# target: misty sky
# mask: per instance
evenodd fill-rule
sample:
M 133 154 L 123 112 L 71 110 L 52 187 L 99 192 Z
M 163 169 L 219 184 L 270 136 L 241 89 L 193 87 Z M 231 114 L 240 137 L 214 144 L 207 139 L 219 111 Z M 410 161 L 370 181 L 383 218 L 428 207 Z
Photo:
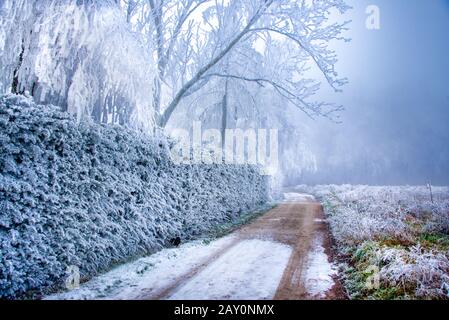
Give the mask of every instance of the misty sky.
M 341 94 L 333 94 L 324 89 L 320 98 L 343 104 L 347 109 L 342 115 L 343 124 L 336 125 L 323 120 L 310 123 L 310 144 L 318 159 L 318 172 L 301 178 L 305 183 L 346 183 L 397 184 L 421 184 L 430 181 L 436 184 L 449 184 L 449 0 L 347 0 L 354 8 L 347 16 L 352 22 L 349 34 L 353 41 L 347 45 L 339 44 L 335 46 L 340 58 L 338 69 L 342 76 L 347 76 L 350 82 Z M 381 15 L 381 30 L 369 30 L 365 27 L 366 7 L 371 4 L 379 5 Z

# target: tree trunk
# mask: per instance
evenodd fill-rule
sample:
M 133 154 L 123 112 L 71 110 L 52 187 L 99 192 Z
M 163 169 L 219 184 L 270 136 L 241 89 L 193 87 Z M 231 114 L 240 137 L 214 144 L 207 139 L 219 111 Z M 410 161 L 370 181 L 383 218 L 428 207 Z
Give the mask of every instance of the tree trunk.
M 21 94 L 23 93 L 21 89 L 20 91 L 19 75 L 19 71 L 22 65 L 23 60 L 23 56 L 25 48 L 24 47 L 22 43 L 21 51 L 19 55 L 19 60 L 17 65 L 13 73 L 13 78 L 11 86 L 11 92 L 14 94 Z
M 226 131 L 227 127 L 228 107 L 228 79 L 226 79 L 225 86 L 225 91 L 223 97 L 221 107 L 222 105 L 221 134 L 222 149 L 223 151 L 225 147 Z
M 165 66 L 164 65 L 164 39 L 162 23 L 162 10 L 160 2 L 158 4 L 153 0 L 149 0 L 151 11 L 156 30 L 157 59 L 158 69 L 158 76 L 155 80 L 153 92 L 153 106 L 156 114 L 160 114 L 161 92 L 161 79 L 163 78 Z

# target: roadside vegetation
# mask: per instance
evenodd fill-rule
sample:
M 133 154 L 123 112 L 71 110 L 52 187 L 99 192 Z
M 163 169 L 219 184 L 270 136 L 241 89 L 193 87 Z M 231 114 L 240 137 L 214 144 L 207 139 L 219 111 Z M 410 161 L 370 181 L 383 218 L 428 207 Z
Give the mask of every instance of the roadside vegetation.
M 350 298 L 355 299 L 449 299 L 449 191 L 447 187 L 433 188 L 432 193 L 428 187 L 376 187 L 343 185 L 345 186 L 318 186 L 312 187 L 300 186 L 296 189 L 314 194 L 323 204 L 338 253 L 343 281 Z

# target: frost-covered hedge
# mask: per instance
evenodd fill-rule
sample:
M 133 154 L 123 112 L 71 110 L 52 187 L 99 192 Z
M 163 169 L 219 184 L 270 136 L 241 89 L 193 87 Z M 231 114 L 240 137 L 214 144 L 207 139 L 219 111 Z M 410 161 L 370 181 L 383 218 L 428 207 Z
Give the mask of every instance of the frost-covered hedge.
M 9 95 L 0 97 L 0 298 L 20 297 L 32 290 L 38 292 L 62 284 L 67 266 L 75 265 L 80 268 L 82 278 L 87 278 L 131 258 L 154 252 L 163 247 L 174 237 L 191 238 L 201 234 L 220 223 L 234 219 L 241 214 L 255 209 L 268 200 L 267 181 L 255 167 L 243 165 L 176 165 L 170 162 L 168 141 L 162 138 L 153 138 L 116 126 L 104 126 L 92 124 L 79 124 L 69 115 L 52 106 L 36 106 L 30 99 L 20 96 Z

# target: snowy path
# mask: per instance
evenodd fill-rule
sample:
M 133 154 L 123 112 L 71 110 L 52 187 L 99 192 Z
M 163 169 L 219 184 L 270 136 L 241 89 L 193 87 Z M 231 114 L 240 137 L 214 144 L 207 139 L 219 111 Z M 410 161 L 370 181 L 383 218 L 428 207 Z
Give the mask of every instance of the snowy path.
M 311 196 L 288 192 L 285 196 L 285 201 L 261 217 L 230 235 L 208 243 L 197 241 L 185 244 L 178 248 L 166 249 L 155 254 L 121 266 L 84 284 L 80 288 L 60 294 L 50 296 L 46 299 L 326 299 L 345 298 L 336 276 L 336 267 L 329 261 L 330 249 L 330 241 L 321 206 Z

